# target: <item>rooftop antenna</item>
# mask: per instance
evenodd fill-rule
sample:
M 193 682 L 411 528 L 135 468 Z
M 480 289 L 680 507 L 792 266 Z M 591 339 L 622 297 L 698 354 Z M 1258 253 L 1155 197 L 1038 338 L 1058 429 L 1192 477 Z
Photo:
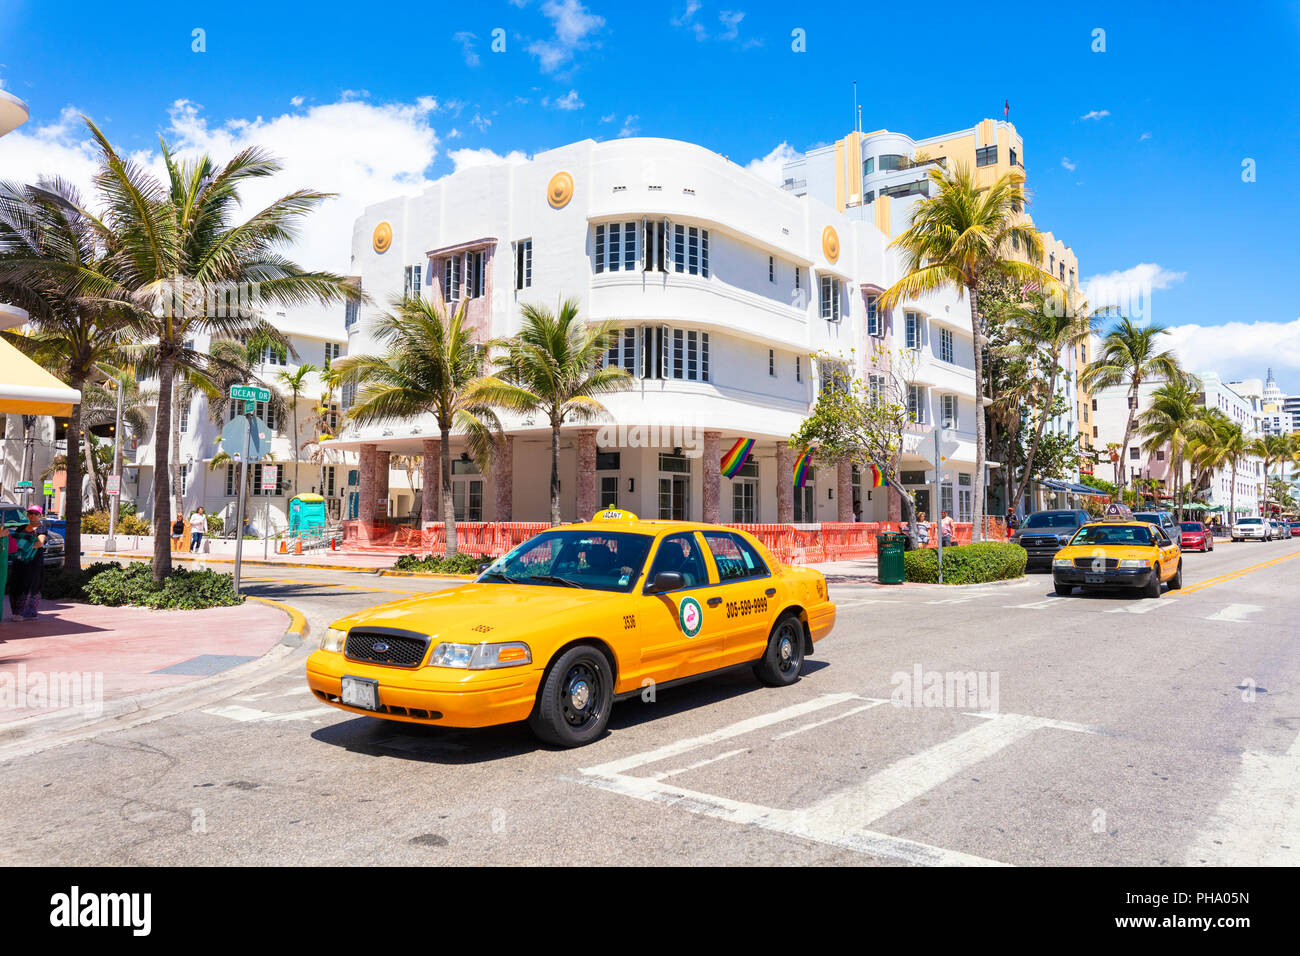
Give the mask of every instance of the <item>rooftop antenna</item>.
M 855 132 L 860 133 L 860 114 L 857 99 L 857 84 L 855 79 L 853 82 L 854 107 L 855 117 Z

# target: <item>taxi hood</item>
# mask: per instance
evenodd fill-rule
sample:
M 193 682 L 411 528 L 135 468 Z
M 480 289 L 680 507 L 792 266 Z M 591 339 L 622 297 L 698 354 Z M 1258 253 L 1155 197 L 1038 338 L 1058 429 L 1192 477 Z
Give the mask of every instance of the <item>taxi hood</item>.
M 364 610 L 335 621 L 330 627 L 345 630 L 355 627 L 389 627 L 432 636 L 434 640 L 466 643 L 493 642 L 518 639 L 542 626 L 553 628 L 560 615 L 579 616 L 602 604 L 625 598 L 626 593 L 557 586 L 475 582 L 435 593 L 404 599 Z

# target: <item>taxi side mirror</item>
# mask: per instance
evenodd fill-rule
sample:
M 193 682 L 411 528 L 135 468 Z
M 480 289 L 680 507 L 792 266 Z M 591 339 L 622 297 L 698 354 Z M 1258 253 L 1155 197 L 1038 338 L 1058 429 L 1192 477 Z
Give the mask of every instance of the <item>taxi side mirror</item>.
M 657 594 L 682 588 L 685 582 L 682 574 L 677 572 L 658 572 L 645 591 L 646 594 Z

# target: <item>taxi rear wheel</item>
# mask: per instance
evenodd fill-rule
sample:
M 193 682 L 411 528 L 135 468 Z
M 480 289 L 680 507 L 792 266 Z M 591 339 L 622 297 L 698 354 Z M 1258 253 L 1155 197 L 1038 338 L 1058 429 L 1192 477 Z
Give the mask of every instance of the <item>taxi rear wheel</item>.
M 534 734 L 545 743 L 568 748 L 582 746 L 600 737 L 605 730 L 613 703 L 613 687 L 612 668 L 605 654 L 592 645 L 579 645 L 568 650 L 553 662 L 542 682 L 529 723 Z
M 773 629 L 766 651 L 754 668 L 755 675 L 764 684 L 770 686 L 786 686 L 798 680 L 804 657 L 804 635 L 802 623 L 796 614 L 789 613 L 779 619 Z

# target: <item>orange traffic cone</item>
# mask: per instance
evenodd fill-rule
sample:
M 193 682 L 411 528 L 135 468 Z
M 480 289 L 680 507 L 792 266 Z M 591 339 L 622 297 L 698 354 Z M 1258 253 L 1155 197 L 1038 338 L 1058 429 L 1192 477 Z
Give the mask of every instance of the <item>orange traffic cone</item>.
M 287 549 L 285 540 L 282 538 L 279 543 L 279 554 L 287 554 Z
M 295 538 L 295 548 L 294 552 L 296 555 L 300 555 L 303 553 L 302 548 L 302 540 L 300 536 Z

